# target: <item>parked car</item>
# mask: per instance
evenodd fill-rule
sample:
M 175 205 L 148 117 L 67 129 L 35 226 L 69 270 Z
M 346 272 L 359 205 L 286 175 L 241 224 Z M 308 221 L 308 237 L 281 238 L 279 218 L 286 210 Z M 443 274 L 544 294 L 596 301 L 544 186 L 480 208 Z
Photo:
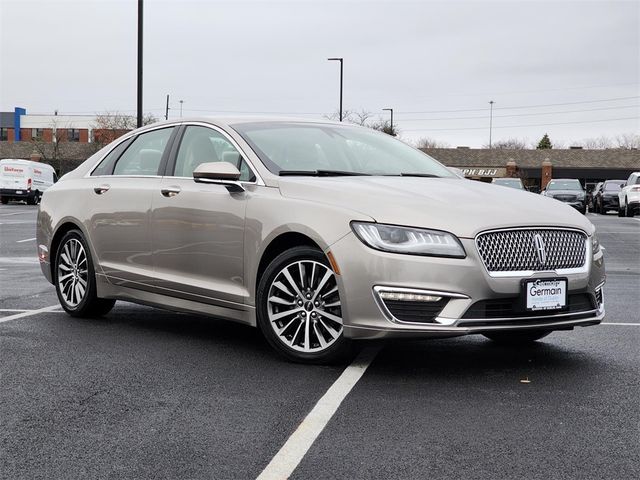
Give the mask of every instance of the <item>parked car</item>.
M 38 203 L 43 193 L 52 185 L 57 181 L 55 170 L 48 164 L 26 160 L 18 159 L 4 159 L 0 161 L 0 202 L 5 205 L 11 200 L 23 200 L 30 205 L 34 205 Z
M 543 195 L 565 203 L 571 206 L 584 214 L 586 213 L 586 194 L 579 180 L 575 179 L 553 179 L 548 183 L 546 187 L 541 193 Z
M 524 186 L 520 178 L 494 178 L 491 183 L 503 186 L 513 188 L 520 190 L 525 190 Z
M 44 193 L 38 214 L 37 247 L 43 275 L 54 284 L 62 307 L 72 316 L 98 316 L 108 313 L 118 299 L 227 319 L 258 327 L 272 347 L 289 359 L 304 362 L 328 362 L 344 357 L 355 339 L 441 337 L 481 334 L 496 341 L 515 343 L 535 341 L 554 331 L 598 324 L 605 317 L 602 290 L 605 279 L 604 260 L 592 223 L 574 210 L 542 196 L 461 179 L 431 157 L 383 133 L 355 126 L 331 122 L 179 119 L 136 129 L 98 152 Z
M 604 182 L 598 182 L 595 186 L 591 192 L 587 192 L 587 204 L 589 208 L 590 211 L 595 212 L 596 210 L 596 202 L 595 200 L 598 193 L 601 189 Z
M 594 198 L 594 212 L 602 214 L 606 214 L 610 210 L 619 211 L 619 202 L 618 193 L 625 184 L 625 180 L 608 180 L 603 182 L 602 186 Z
M 625 184 L 619 192 L 618 195 L 619 202 L 618 215 L 621 216 L 633 217 L 636 213 L 640 213 L 640 172 L 633 172 L 629 177 Z

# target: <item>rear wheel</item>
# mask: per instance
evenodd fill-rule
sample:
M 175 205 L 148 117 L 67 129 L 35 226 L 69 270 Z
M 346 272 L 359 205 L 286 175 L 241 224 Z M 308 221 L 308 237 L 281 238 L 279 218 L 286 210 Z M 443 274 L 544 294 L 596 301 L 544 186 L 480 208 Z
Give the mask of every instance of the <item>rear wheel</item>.
M 341 301 L 336 276 L 324 254 L 318 249 L 307 247 L 294 247 L 275 258 L 267 268 L 259 282 L 257 294 L 257 312 L 258 324 L 269 344 L 289 360 L 306 363 L 331 363 L 344 359 L 350 351 L 350 341 L 344 337 Z
M 618 208 L 618 216 L 620 217 L 624 217 L 625 215 L 625 211 L 624 207 L 620 206 Z
M 486 337 L 495 342 L 503 344 L 510 344 L 515 345 L 531 343 L 545 337 L 551 333 L 550 331 L 532 330 L 533 331 L 511 332 L 494 332 L 482 334 Z
M 89 249 L 81 232 L 77 230 L 71 230 L 65 234 L 59 244 L 55 258 L 54 279 L 57 295 L 63 309 L 70 315 L 80 317 L 97 317 L 108 313 L 114 306 L 115 300 L 97 298 L 96 290 L 95 272 Z
M 629 200 L 625 200 L 625 209 L 624 213 L 626 217 L 633 217 L 634 215 L 633 209 L 629 206 L 628 201 Z
M 5 197 L 1 197 L 0 199 L 0 203 L 4 205 L 8 204 L 9 199 Z

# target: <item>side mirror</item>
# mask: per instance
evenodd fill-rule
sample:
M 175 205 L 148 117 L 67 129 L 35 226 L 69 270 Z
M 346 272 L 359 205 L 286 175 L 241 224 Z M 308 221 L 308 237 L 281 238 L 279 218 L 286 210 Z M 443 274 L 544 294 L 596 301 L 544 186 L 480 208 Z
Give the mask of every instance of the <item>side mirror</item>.
M 201 164 L 193 171 L 193 178 L 195 182 L 200 183 L 218 184 L 223 185 L 231 192 L 235 193 L 245 191 L 244 187 L 238 181 L 241 174 L 237 167 L 230 163 L 226 162 L 210 162 Z

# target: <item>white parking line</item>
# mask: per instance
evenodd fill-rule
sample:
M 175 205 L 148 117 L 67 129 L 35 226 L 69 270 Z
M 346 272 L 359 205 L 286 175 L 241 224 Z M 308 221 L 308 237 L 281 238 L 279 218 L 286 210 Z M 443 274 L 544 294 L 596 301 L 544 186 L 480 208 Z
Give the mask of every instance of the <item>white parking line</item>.
M 22 318 L 34 315 L 41 313 L 49 312 L 58 309 L 62 307 L 58 304 L 57 305 L 46 307 L 39 309 L 26 311 L 5 317 L 0 317 L 0 323 L 2 323 Z
M 636 323 L 616 322 L 604 322 L 600 324 L 602 325 L 606 325 L 625 326 L 640 326 L 640 323 Z
M 16 241 L 16 243 L 22 243 L 36 240 L 36 237 L 32 237 L 34 238 L 23 239 L 25 240 Z
M 334 414 L 344 399 L 366 371 L 378 353 L 381 347 L 370 347 L 364 349 L 358 356 L 343 372 L 314 407 L 258 477 L 257 480 L 283 480 L 288 478 L 293 472 Z
M 10 216 L 22 214 L 31 212 L 29 211 L 19 211 L 21 212 L 5 213 L 0 214 L 0 216 Z

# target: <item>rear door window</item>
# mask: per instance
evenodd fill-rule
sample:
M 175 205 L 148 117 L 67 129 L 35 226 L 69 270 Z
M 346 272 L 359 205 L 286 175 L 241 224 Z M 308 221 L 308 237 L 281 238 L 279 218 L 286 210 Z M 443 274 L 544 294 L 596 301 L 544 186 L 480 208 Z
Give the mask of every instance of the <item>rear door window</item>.
M 113 175 L 132 176 L 156 176 L 165 150 L 169 142 L 174 127 L 170 127 L 151 131 L 138 135 L 117 160 L 113 170 Z

